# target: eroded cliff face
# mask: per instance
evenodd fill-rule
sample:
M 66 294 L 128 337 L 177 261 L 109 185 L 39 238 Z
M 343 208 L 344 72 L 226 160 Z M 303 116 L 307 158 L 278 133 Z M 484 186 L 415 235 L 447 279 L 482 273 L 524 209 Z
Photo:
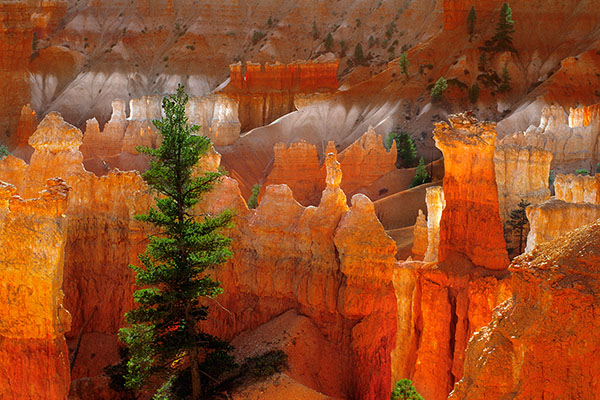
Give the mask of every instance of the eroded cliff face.
M 595 223 L 572 232 L 560 239 L 541 245 L 533 252 L 517 258 L 509 268 L 512 272 L 512 297 L 496 309 L 491 322 L 471 339 L 466 353 L 464 378 L 455 387 L 450 399 L 495 399 L 510 398 L 529 399 L 596 398 L 600 385 L 594 372 L 600 368 L 600 360 L 597 356 L 600 340 L 596 333 L 600 325 L 600 319 L 596 311 L 599 302 L 600 284 L 599 258 L 600 250 L 600 222 Z
M 65 122 L 58 113 L 50 113 L 45 117 L 29 140 L 29 144 L 35 149 L 29 165 L 15 157 L 9 156 L 0 161 L 0 178 L 16 186 L 16 193 L 29 197 L 43 188 L 46 180 L 57 176 L 64 179 L 72 189 L 65 211 L 65 228 L 67 232 L 64 259 L 64 281 L 65 305 L 71 312 L 73 319 L 71 330 L 65 333 L 72 347 L 77 336 L 82 331 L 82 342 L 73 371 L 73 378 L 98 375 L 104 366 L 118 359 L 116 331 L 123 323 L 123 313 L 132 307 L 132 275 L 127 265 L 137 260 L 137 254 L 143 250 L 145 245 L 145 233 L 140 223 L 132 220 L 133 215 L 146 211 L 152 199 L 139 173 L 115 171 L 99 178 L 82 167 L 83 155 L 78 149 L 82 142 L 82 134 L 78 129 Z
M 441 217 L 440 228 L 439 262 L 450 258 L 455 254 L 463 254 L 476 265 L 500 271 L 508 266 L 508 260 L 499 213 L 498 194 L 493 160 L 496 136 L 495 123 L 479 122 L 469 114 L 457 114 L 449 116 L 449 124 L 444 122 L 435 124 L 434 137 L 437 147 L 443 152 L 445 173 L 443 183 L 446 205 Z
M 548 181 L 552 156 L 551 152 L 541 149 L 529 147 L 520 147 L 516 145 L 501 145 L 496 147 L 494 161 L 499 203 L 500 215 L 503 222 L 509 220 L 511 211 L 517 209 L 519 202 L 523 200 L 533 205 L 541 203 L 550 197 L 550 191 L 548 187 Z
M 326 166 L 320 164 L 317 148 L 315 145 L 303 141 L 298 143 L 293 143 L 288 146 L 280 142 L 274 146 L 274 157 L 273 166 L 265 181 L 265 185 L 274 184 L 286 184 L 292 189 L 295 198 L 303 205 L 317 205 L 321 197 L 320 193 L 324 188 L 324 178 L 326 174 Z M 382 137 L 371 128 L 338 155 L 344 177 L 341 187 L 344 192 L 353 194 L 369 186 L 388 173 L 396 170 L 395 163 L 397 155 L 395 145 L 388 151 L 383 145 Z M 334 142 L 329 142 L 325 150 L 325 154 L 332 153 L 338 154 Z
M 0 311 L 2 315 L 0 322 L 0 397 L 4 399 L 43 399 L 62 400 L 67 397 L 70 381 L 68 354 L 64 333 L 70 329 L 71 317 L 64 307 L 62 287 L 67 231 L 67 221 L 64 214 L 67 207 L 69 186 L 59 179 L 50 179 L 45 182 L 44 188 L 37 197 L 24 200 L 16 195 L 17 189 L 11 185 L 0 181 L 0 266 Z
M 539 126 L 530 126 L 527 130 L 514 133 L 503 138 L 500 144 L 511 144 L 523 147 L 531 146 L 543 149 L 551 152 L 553 156 L 552 169 L 561 172 L 567 172 L 579 169 L 595 170 L 596 163 L 600 160 L 600 143 L 598 139 L 600 132 L 600 118 L 598 118 L 598 105 L 587 107 L 571 108 L 568 116 L 561 106 L 553 106 L 545 107 L 542 111 Z

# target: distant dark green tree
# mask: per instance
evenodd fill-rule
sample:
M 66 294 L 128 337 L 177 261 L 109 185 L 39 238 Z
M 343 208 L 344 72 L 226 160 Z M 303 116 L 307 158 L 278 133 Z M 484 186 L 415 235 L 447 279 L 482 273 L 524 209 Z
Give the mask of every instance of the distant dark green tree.
M 444 77 L 440 77 L 434 86 L 431 91 L 431 98 L 434 100 L 439 100 L 442 96 L 443 93 L 448 87 L 446 79 Z
M 224 262 L 232 256 L 229 247 L 231 240 L 219 232 L 230 224 L 232 213 L 226 212 L 213 216 L 205 214 L 196 215 L 193 208 L 221 177 L 221 173 L 215 172 L 196 174 L 193 169 L 211 145 L 208 137 L 195 135 L 199 127 L 188 125 L 185 108 L 188 97 L 180 84 L 176 93 L 163 99 L 164 119 L 152 121 L 163 139 L 160 148 L 138 147 L 138 151 L 151 157 L 150 169 L 143 174 L 144 180 L 157 195 L 155 205 L 149 209 L 147 214 L 137 215 L 136 219 L 153 225 L 157 233 L 150 236 L 146 252 L 138 256 L 142 266 L 130 266 L 136 272 L 136 283 L 139 288 L 133 296 L 137 306 L 126 314 L 126 321 L 132 326 L 120 329 L 120 339 L 127 345 L 130 358 L 127 363 L 126 388 L 138 390 L 147 385 L 152 377 L 153 384 L 167 380 L 161 391 L 167 390 L 170 384 L 185 375 L 189 377 L 193 400 L 203 398 L 208 382 L 217 379 L 220 373 L 233 366 L 233 359 L 227 354 L 231 348 L 227 343 L 200 330 L 198 323 L 208 317 L 208 307 L 202 303 L 202 299 L 210 299 L 222 292 L 219 283 L 206 274 L 207 270 Z
M 319 31 L 315 20 L 313 20 L 313 25 L 312 29 L 313 39 L 316 40 L 319 38 Z
M 356 43 L 358 44 L 355 47 L 354 54 L 354 58 L 357 60 L 361 61 L 364 59 L 364 55 L 363 51 L 362 46 L 360 43 Z
M 484 72 L 488 69 L 487 68 L 488 59 L 486 51 L 482 51 L 478 61 L 478 70 Z
M 399 66 L 402 73 L 408 78 L 408 70 L 409 62 L 405 51 L 403 51 L 399 59 Z
M 598 163 L 596 164 L 596 168 L 595 172 L 596 174 L 600 173 L 600 163 Z
M 485 50 L 495 53 L 506 51 L 517 53 L 517 50 L 514 48 L 513 43 L 512 34 L 515 32 L 514 27 L 514 22 L 512 18 L 512 11 L 508 3 L 505 2 L 501 8 L 495 35 L 489 40 L 485 42 Z
M 390 398 L 392 400 L 424 400 L 422 396 L 418 393 L 412 384 L 411 380 L 403 379 L 398 381 L 392 391 Z
M 526 213 L 526 208 L 531 204 L 522 199 L 521 200 L 517 209 L 511 211 L 509 220 L 507 223 L 511 230 L 518 240 L 518 254 L 521 254 L 523 250 L 523 243 L 527 226 L 528 226 L 528 221 Z
M 578 169 L 575 171 L 577 175 L 589 175 L 589 171 L 586 169 Z
M 5 145 L 0 145 L 0 160 L 4 158 L 10 154 L 10 153 L 8 149 Z
M 498 87 L 498 92 L 507 92 L 511 90 L 511 88 L 510 83 L 511 79 L 507 66 L 505 62 L 502 72 L 500 85 Z
M 249 197 L 247 205 L 248 205 L 248 208 L 253 209 L 257 207 L 258 205 L 258 197 L 260 190 L 260 186 L 259 184 L 255 184 L 252 188 L 250 197 Z
M 324 43 L 324 47 L 327 52 L 331 51 L 331 50 L 333 46 L 333 38 L 331 32 L 327 34 L 327 36 Z
M 421 157 L 417 166 L 415 176 L 410 186 L 411 188 L 414 187 L 421 185 L 430 181 L 430 177 L 425 164 L 424 159 L 425 158 Z
M 398 168 L 409 168 L 414 166 L 417 158 L 417 153 L 415 145 L 409 133 L 405 132 L 391 132 L 387 137 L 384 145 L 389 151 L 395 141 L 396 145 L 397 155 L 396 166 Z
M 470 38 L 469 36 L 469 41 L 471 41 L 474 31 L 476 20 L 476 13 L 475 8 L 476 7 L 472 6 L 467 17 L 467 28 Z
M 476 83 L 475 83 L 470 87 L 469 92 L 469 99 L 473 104 L 477 103 L 480 89 L 478 84 Z

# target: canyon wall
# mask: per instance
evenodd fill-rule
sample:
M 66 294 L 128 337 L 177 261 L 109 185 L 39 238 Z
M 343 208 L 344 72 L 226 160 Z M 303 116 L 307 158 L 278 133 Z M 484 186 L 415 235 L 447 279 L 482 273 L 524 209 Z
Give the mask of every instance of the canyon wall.
M 586 169 L 590 171 L 595 171 L 597 162 L 600 161 L 600 118 L 598 118 L 598 105 L 586 107 L 571 108 L 568 116 L 561 106 L 551 106 L 543 108 L 539 126 L 530 126 L 525 132 L 517 132 L 506 136 L 501 140 L 501 144 L 513 144 L 523 147 L 531 146 L 547 150 L 553 154 L 552 169 L 559 172 L 571 172 L 577 169 Z
M 436 145 L 443 152 L 445 173 L 443 183 L 446 204 L 440 223 L 439 262 L 450 258 L 455 254 L 463 254 L 476 265 L 500 271 L 508 266 L 508 259 L 501 221 L 499 215 L 498 194 L 493 160 L 496 135 L 495 124 L 487 122 L 479 122 L 469 114 L 457 114 L 449 116 L 449 124 L 444 122 L 437 123 L 433 133 Z
M 450 396 L 451 400 L 520 398 L 525 399 L 564 399 L 568 398 L 587 399 L 595 398 L 600 388 L 600 384 L 595 373 L 600 367 L 600 359 L 597 355 L 600 339 L 596 333 L 600 327 L 600 318 L 597 312 L 600 292 L 600 223 L 596 222 L 588 226 L 578 229 L 561 238 L 540 246 L 531 253 L 517 258 L 510 267 L 512 274 L 511 285 L 513 296 L 496 309 L 491 322 L 472 337 L 466 352 L 464 375 Z
M 527 147 L 520 147 L 516 145 L 498 145 L 494 154 L 494 161 L 501 219 L 504 223 L 509 220 L 511 211 L 517 209 L 519 202 L 523 200 L 533 205 L 541 203 L 550 198 L 550 193 L 548 181 L 552 156 L 551 152 L 537 148 Z
M 67 207 L 69 186 L 59 179 L 48 179 L 38 197 L 25 200 L 14 194 L 18 191 L 14 186 L 0 182 L 0 294 L 0 382 L 0 399 L 15 399 L 63 400 L 67 397 L 70 381 L 68 354 L 64 333 L 70 329 L 71 317 L 64 307 L 62 287 L 67 231 L 67 223 L 64 213 Z

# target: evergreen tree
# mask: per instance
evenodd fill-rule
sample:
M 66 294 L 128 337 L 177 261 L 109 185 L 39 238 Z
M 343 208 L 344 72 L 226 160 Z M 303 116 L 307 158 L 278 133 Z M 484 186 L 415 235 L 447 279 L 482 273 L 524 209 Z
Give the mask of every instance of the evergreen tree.
M 396 144 L 397 155 L 396 166 L 398 168 L 406 168 L 413 167 L 417 158 L 417 153 L 415 145 L 409 133 L 405 132 L 391 132 L 387 137 L 384 145 L 389 151 L 391 148 L 394 141 Z
M 511 211 L 509 220 L 507 223 L 513 233 L 517 236 L 519 243 L 518 250 L 518 254 L 521 254 L 523 249 L 523 241 L 528 223 L 526 212 L 526 208 L 531 204 L 521 199 L 517 209 Z
M 429 174 L 425 165 L 424 159 L 425 158 L 421 157 L 417 166 L 415 176 L 410 186 L 412 188 L 423 184 L 429 182 L 430 178 Z
M 390 399 L 393 400 L 424 400 L 422 396 L 418 393 L 412 384 L 411 380 L 407 379 L 402 379 L 397 382 L 391 394 Z
M 324 47 L 327 52 L 331 51 L 331 50 L 333 46 L 333 38 L 331 32 L 329 32 L 325 40 Z
M 472 6 L 467 17 L 467 28 L 470 38 L 469 36 L 469 41 L 471 41 L 474 31 L 476 19 L 476 13 L 475 8 L 476 7 Z
M 355 45 L 354 56 L 355 59 L 360 61 L 364 59 L 364 56 L 362 46 L 360 43 L 357 43 L 356 47 Z
M 409 62 L 405 51 L 403 51 L 399 59 L 399 66 L 402 73 L 408 78 L 408 68 Z
M 515 53 L 517 52 L 513 45 L 512 38 L 512 34 L 515 32 L 514 27 L 514 22 L 512 18 L 512 11 L 508 3 L 505 2 L 501 7 L 499 19 L 498 21 L 495 35 L 485 43 L 485 49 L 493 53 L 508 51 Z
M 257 207 L 258 205 L 258 196 L 260 192 L 260 185 L 258 184 L 254 184 L 251 190 L 251 194 L 247 202 L 248 208 L 253 209 Z
M 444 77 L 440 77 L 434 86 L 431 91 L 431 97 L 435 102 L 435 100 L 439 100 L 442 96 L 443 92 L 448 88 L 447 82 Z
M 3 145 L 0 145 L 0 160 L 9 155 L 10 153 L 7 147 Z
M 501 92 L 507 92 L 511 90 L 511 88 L 510 83 L 511 79 L 507 66 L 505 62 L 502 72 L 500 85 L 498 87 L 498 91 Z
M 473 104 L 477 103 L 480 89 L 478 84 L 476 83 L 474 83 L 469 90 L 469 99 Z
M 208 307 L 202 304 L 202 299 L 210 299 L 223 292 L 218 283 L 205 274 L 206 270 L 222 263 L 232 256 L 228 247 L 231 241 L 219 233 L 222 228 L 229 226 L 232 215 L 229 211 L 215 216 L 194 214 L 193 209 L 205 192 L 209 191 L 222 174 L 215 172 L 198 175 L 193 173 L 194 167 L 210 147 L 210 141 L 207 137 L 195 135 L 199 127 L 188 125 L 185 108 L 188 97 L 180 84 L 176 93 L 163 99 L 164 119 L 152 121 L 162 137 L 162 145 L 156 149 L 142 147 L 137 150 L 151 157 L 150 168 L 142 177 L 157 195 L 155 205 L 149 209 L 147 214 L 137 215 L 136 219 L 153 225 L 158 234 L 150 236 L 146 252 L 139 257 L 142 266 L 129 266 L 136 272 L 136 285 L 142 288 L 133 293 L 137 307 L 126 314 L 126 321 L 132 326 L 120 329 L 120 338 L 128 346 L 130 358 L 127 364 L 126 387 L 137 390 L 148 384 L 150 377 L 157 377 L 167 382 L 159 392 L 164 393 L 173 382 L 189 379 L 194 400 L 200 399 L 206 390 L 207 376 L 213 382 L 224 369 L 233 367 L 232 358 L 226 353 L 231 349 L 228 344 L 200 330 L 197 323 L 208 318 Z

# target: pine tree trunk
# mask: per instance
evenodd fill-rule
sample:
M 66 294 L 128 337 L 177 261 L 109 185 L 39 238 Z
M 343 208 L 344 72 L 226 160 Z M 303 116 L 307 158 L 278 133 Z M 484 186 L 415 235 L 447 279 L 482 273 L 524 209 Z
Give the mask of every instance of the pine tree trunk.
M 201 400 L 202 388 L 198 359 L 198 351 L 195 346 L 191 351 L 191 368 L 192 388 L 193 400 Z

